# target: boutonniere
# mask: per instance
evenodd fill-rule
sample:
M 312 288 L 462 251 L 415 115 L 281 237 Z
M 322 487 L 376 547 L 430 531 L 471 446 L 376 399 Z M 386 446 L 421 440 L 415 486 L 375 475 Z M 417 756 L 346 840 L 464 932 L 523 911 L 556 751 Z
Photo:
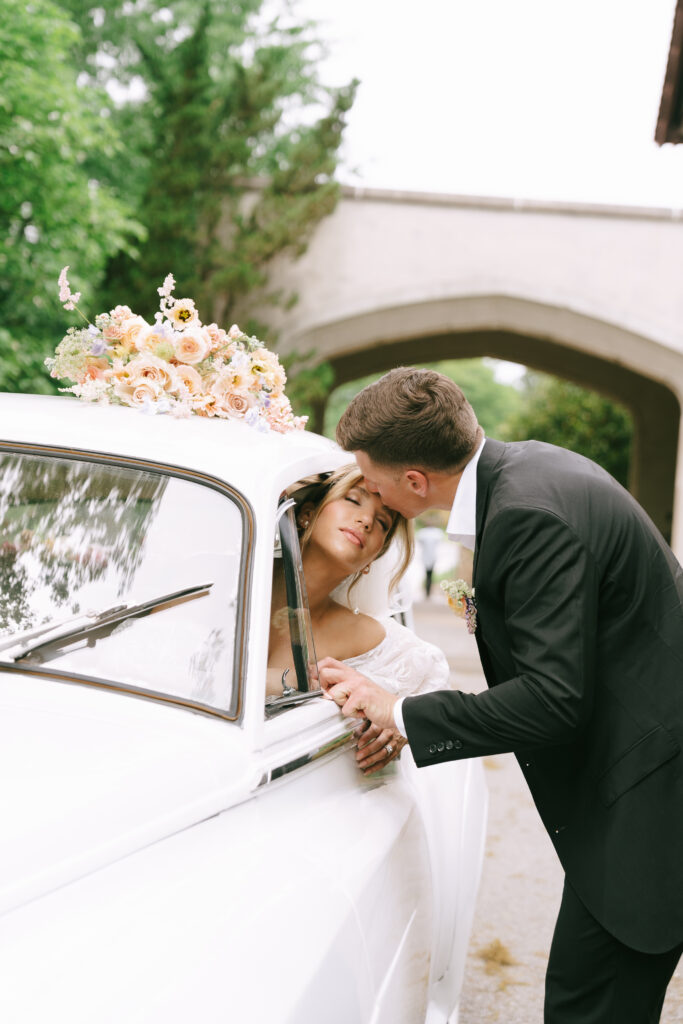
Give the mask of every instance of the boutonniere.
M 473 588 L 463 578 L 452 581 L 441 581 L 441 587 L 447 596 L 449 606 L 459 615 L 465 618 L 467 629 L 470 634 L 474 634 L 477 624 L 477 614 Z

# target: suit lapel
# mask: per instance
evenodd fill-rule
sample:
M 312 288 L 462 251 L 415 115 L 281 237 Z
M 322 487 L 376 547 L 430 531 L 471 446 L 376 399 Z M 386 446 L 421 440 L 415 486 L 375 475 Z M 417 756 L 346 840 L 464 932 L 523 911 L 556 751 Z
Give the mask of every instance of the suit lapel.
M 502 459 L 505 452 L 505 443 L 487 438 L 477 465 L 476 508 L 476 538 L 473 565 L 473 586 L 476 586 L 476 576 L 477 566 L 480 549 L 492 487 L 498 466 Z
M 505 453 L 506 447 L 502 442 L 487 439 L 477 465 L 476 510 L 476 538 L 473 565 L 472 580 L 475 591 L 477 586 L 476 579 L 478 560 L 489 504 L 499 467 Z M 480 617 L 475 635 L 483 671 L 489 687 L 495 685 L 496 680 L 484 635 L 483 624 Z

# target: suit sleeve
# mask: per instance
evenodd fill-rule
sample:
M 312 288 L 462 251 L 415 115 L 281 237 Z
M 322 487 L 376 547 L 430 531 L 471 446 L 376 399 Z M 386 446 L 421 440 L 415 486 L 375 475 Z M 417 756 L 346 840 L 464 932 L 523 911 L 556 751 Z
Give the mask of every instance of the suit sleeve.
M 482 693 L 469 694 L 458 691 L 444 691 L 405 699 L 402 710 L 407 734 L 416 763 L 421 766 L 448 760 L 574 742 L 591 713 L 594 694 L 598 589 L 598 570 L 590 553 L 566 523 L 549 511 L 512 507 L 500 512 L 487 528 L 478 574 L 481 597 L 479 614 L 484 643 L 495 649 L 496 644 L 509 651 L 515 674 Z M 495 637 L 487 634 L 486 608 L 502 611 L 505 637 Z

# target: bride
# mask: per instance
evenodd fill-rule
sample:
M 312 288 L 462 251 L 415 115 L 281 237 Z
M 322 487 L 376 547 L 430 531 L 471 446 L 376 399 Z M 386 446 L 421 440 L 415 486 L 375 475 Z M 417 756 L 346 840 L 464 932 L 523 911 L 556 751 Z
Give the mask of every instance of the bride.
M 345 662 L 394 694 L 401 696 L 447 687 L 448 667 L 444 654 L 390 617 L 389 598 L 412 558 L 412 532 L 408 520 L 382 504 L 380 497 L 364 488 L 363 475 L 353 463 L 337 470 L 322 481 L 295 491 L 296 514 L 313 636 L 318 658 L 329 656 Z M 286 606 L 284 579 L 276 573 L 273 586 L 273 611 L 270 629 L 268 694 L 280 693 L 282 670 L 293 667 L 289 637 L 279 610 Z M 366 775 L 374 772 L 396 757 L 407 741 L 396 731 L 369 725 L 358 739 L 357 761 Z M 366 581 L 371 565 L 386 554 L 395 536 L 401 542 L 402 558 L 392 578 L 384 583 L 381 607 L 373 616 L 361 610 L 369 591 Z

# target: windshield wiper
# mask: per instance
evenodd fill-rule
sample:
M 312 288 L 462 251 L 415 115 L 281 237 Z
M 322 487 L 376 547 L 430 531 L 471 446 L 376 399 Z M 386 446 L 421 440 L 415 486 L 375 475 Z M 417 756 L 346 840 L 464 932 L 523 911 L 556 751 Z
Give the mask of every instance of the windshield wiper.
M 43 648 L 58 644 L 62 646 L 83 639 L 95 639 L 110 633 L 116 625 L 131 618 L 142 617 L 175 605 L 207 595 L 214 583 L 210 582 L 176 591 L 136 604 L 121 604 L 96 612 L 85 613 L 56 623 L 48 624 L 23 636 L 18 642 L 6 643 L 0 647 L 0 657 L 4 660 L 19 661 Z

